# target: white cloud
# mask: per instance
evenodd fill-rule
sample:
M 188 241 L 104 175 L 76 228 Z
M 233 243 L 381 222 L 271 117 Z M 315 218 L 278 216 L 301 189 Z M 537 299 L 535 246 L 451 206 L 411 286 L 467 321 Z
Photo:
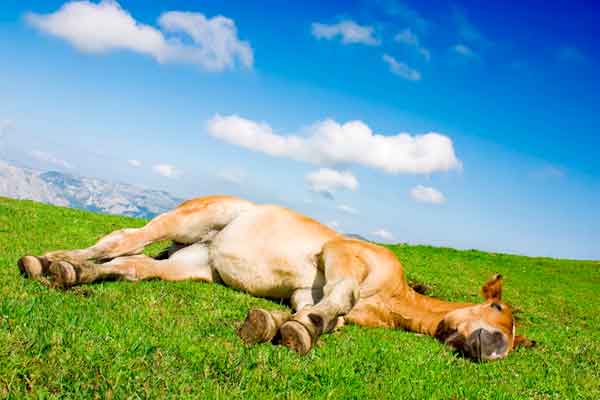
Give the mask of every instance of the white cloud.
M 452 8 L 452 19 L 457 28 L 460 38 L 465 41 L 469 43 L 475 43 L 481 45 L 490 45 L 490 42 L 475 25 L 471 22 L 467 16 L 465 11 L 461 8 L 455 5 Z
M 458 44 L 450 48 L 452 51 L 468 59 L 477 60 L 479 59 L 479 57 L 471 48 L 466 45 L 462 44 Z
M 419 38 L 416 34 L 409 29 L 405 29 L 399 33 L 393 38 L 396 42 L 404 44 L 411 47 L 414 47 L 419 54 L 426 60 L 429 61 L 431 57 L 431 55 L 428 49 L 421 45 Z
M 15 124 L 10 120 L 4 120 L 0 121 L 0 138 L 2 138 L 7 135 L 15 129 Z
M 131 159 L 127 161 L 130 166 L 135 167 L 140 167 L 142 166 L 142 162 L 138 160 L 134 159 Z
M 306 175 L 305 180 L 310 190 L 316 193 L 322 194 L 331 199 L 336 191 L 340 189 L 346 189 L 356 191 L 358 187 L 358 181 L 352 173 L 345 171 L 339 171 L 327 168 L 322 168 Z
M 393 234 L 386 230 L 382 228 L 371 233 L 374 235 L 382 239 L 387 241 L 391 241 L 395 239 L 394 238 Z
M 533 170 L 530 174 L 531 177 L 542 180 L 549 180 L 560 179 L 565 178 L 566 174 L 564 170 L 556 166 L 547 164 L 540 168 Z
M 51 154 L 43 151 L 37 150 L 33 150 L 29 152 L 32 157 L 40 161 L 59 166 L 64 168 L 71 169 L 73 168 L 73 165 L 66 161 L 62 159 L 58 158 Z
M 242 183 L 246 177 L 246 173 L 244 171 L 238 170 L 222 170 L 217 173 L 217 177 L 222 180 L 229 183 L 236 184 L 238 185 Z
M 383 9 L 387 13 L 394 16 L 399 16 L 405 23 L 410 25 L 421 31 L 425 31 L 429 25 L 429 22 L 424 18 L 414 9 L 410 7 L 402 1 L 398 0 L 375 0 L 375 3 L 379 4 Z
M 394 38 L 395 42 L 403 43 L 411 46 L 415 46 L 415 47 L 419 46 L 419 40 L 417 35 L 413 33 L 410 29 L 404 29 L 404 30 L 398 33 Z
M 337 221 L 331 221 L 326 224 L 331 228 L 335 230 L 338 230 L 340 227 L 340 223 Z
M 461 168 L 461 163 L 456 157 L 451 139 L 441 134 L 433 132 L 421 135 L 412 136 L 406 132 L 391 136 L 376 134 L 362 121 L 352 121 L 342 124 L 330 119 L 316 123 L 307 129 L 304 136 L 286 135 L 276 134 L 268 124 L 255 122 L 235 115 L 225 116 L 217 115 L 207 122 L 207 130 L 213 137 L 241 147 L 279 157 L 284 157 L 316 164 L 354 163 L 382 170 L 389 173 L 429 173 Z
M 176 168 L 175 166 L 168 164 L 157 164 L 152 167 L 153 171 L 158 174 L 165 177 L 172 178 L 176 178 L 180 176 L 181 175 L 181 171 Z
M 351 20 L 345 20 L 335 24 L 312 23 L 311 30 L 313 36 L 319 39 L 326 39 L 331 40 L 338 36 L 341 36 L 341 42 L 345 44 L 354 44 L 356 43 L 368 45 L 378 45 L 379 41 L 374 36 L 374 28 L 370 26 L 363 26 L 358 24 Z
M 421 203 L 438 204 L 442 204 L 446 202 L 444 194 L 432 187 L 426 187 L 422 185 L 418 185 L 410 190 L 410 196 L 416 201 Z
M 418 70 L 413 69 L 406 64 L 398 61 L 393 57 L 387 54 L 383 54 L 383 61 L 387 63 L 389 67 L 391 72 L 407 80 L 414 81 L 418 81 L 421 79 L 421 75 Z
M 114 0 L 104 0 L 96 4 L 88 1 L 74 1 L 66 3 L 56 12 L 48 14 L 27 13 L 25 18 L 28 23 L 43 32 L 66 40 L 79 50 L 90 53 L 104 53 L 117 50 L 127 50 L 151 56 L 161 63 L 184 63 L 197 65 L 209 71 L 219 71 L 232 67 L 238 63 L 246 67 L 251 67 L 253 63 L 253 52 L 248 42 L 238 40 L 235 22 L 223 16 L 208 18 L 199 13 L 172 11 L 161 14 L 158 21 L 160 29 L 138 22 Z
M 348 205 L 344 204 L 341 204 L 337 206 L 337 209 L 346 213 L 355 215 L 359 214 L 358 210 Z

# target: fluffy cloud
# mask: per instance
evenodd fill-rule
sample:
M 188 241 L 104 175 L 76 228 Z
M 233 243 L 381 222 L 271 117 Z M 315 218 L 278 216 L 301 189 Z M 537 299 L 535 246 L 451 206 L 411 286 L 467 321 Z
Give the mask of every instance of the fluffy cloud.
M 438 204 L 442 204 L 446 202 L 444 194 L 434 188 L 430 187 L 426 187 L 422 185 L 418 185 L 410 190 L 410 196 L 416 201 L 421 203 Z
M 27 23 L 43 32 L 64 39 L 81 51 L 92 53 L 103 53 L 116 50 L 127 50 L 151 56 L 161 63 L 184 63 L 197 65 L 209 71 L 221 71 L 238 63 L 246 67 L 251 67 L 253 63 L 253 53 L 249 43 L 238 39 L 235 21 L 222 16 L 208 18 L 199 13 L 173 11 L 164 13 L 159 17 L 160 30 L 152 26 L 143 24 L 137 21 L 114 0 L 104 0 L 97 4 L 87 1 L 74 1 L 66 3 L 56 12 L 48 14 L 27 13 L 26 18 Z
M 153 171 L 158 174 L 165 177 L 172 178 L 176 178 L 180 176 L 181 175 L 181 171 L 176 168 L 175 166 L 168 164 L 157 164 L 152 167 Z
M 550 165 L 546 165 L 542 167 L 534 170 L 530 172 L 530 176 L 537 179 L 544 180 L 561 179 L 566 177 L 566 172 L 562 169 L 556 166 Z
M 1 121 L 0 122 L 0 139 L 7 135 L 15 129 L 15 124 L 10 120 L 3 120 Z
M 331 221 L 326 224 L 331 228 L 335 230 L 338 230 L 340 227 L 340 223 L 337 221 Z
M 341 36 L 341 42 L 345 44 L 354 44 L 356 43 L 368 45 L 378 45 L 379 41 L 374 36 L 374 28 L 369 26 L 362 26 L 351 20 L 345 20 L 335 24 L 312 23 L 311 29 L 313 36 L 319 39 L 326 39 L 330 40 L 338 36 Z
M 414 48 L 425 60 L 429 61 L 431 57 L 429 50 L 422 46 L 420 42 L 419 37 L 409 29 L 405 29 L 398 33 L 394 38 L 395 42 L 401 43 Z
M 394 238 L 393 234 L 386 230 L 382 228 L 371 233 L 374 235 L 386 241 L 390 241 L 394 240 Z
M 327 168 L 322 168 L 306 175 L 305 180 L 310 190 L 323 195 L 329 198 L 333 198 L 333 194 L 340 189 L 346 189 L 354 191 L 358 188 L 358 182 L 354 175 L 346 171 L 342 171 L 342 172 Z
M 420 31 L 424 31 L 429 27 L 429 22 L 424 18 L 414 9 L 410 7 L 401 0 L 375 0 L 374 3 L 380 6 L 387 14 L 400 17 L 405 23 L 411 25 Z
M 142 162 L 138 160 L 134 159 L 131 159 L 127 161 L 130 166 L 135 167 L 140 167 L 142 166 Z
M 49 153 L 43 151 L 37 150 L 33 150 L 29 152 L 30 156 L 31 156 L 39 161 L 45 162 L 47 163 L 56 165 L 64 168 L 71 169 L 73 168 L 73 165 L 66 161 L 56 157 Z
M 337 206 L 337 209 L 346 213 L 355 215 L 360 213 L 358 211 L 358 210 L 348 205 L 344 204 L 341 204 Z
M 316 164 L 354 163 L 382 170 L 389 173 L 429 173 L 460 168 L 462 164 L 455 155 L 452 140 L 446 136 L 433 132 L 415 136 L 405 133 L 389 136 L 376 134 L 362 121 L 352 121 L 342 124 L 329 120 L 318 122 L 308 128 L 303 136 L 289 135 L 285 136 L 275 133 L 268 124 L 255 122 L 235 115 L 227 116 L 217 115 L 207 122 L 208 132 L 214 137 L 232 144 L 278 157 L 284 157 Z
M 481 32 L 469 19 L 465 11 L 461 8 L 455 5 L 452 8 L 452 19 L 458 31 L 460 38 L 465 41 L 471 43 L 478 43 L 476 44 L 487 46 L 491 44 L 490 42 Z
M 475 60 L 479 60 L 479 56 L 469 47 L 466 45 L 462 44 L 458 44 L 452 47 L 451 46 L 451 51 L 468 59 Z
M 385 53 L 382 58 L 384 62 L 388 64 L 391 72 L 407 80 L 414 81 L 418 81 L 421 79 L 421 75 L 418 70 L 413 69 L 406 64 L 398 61 L 393 57 Z

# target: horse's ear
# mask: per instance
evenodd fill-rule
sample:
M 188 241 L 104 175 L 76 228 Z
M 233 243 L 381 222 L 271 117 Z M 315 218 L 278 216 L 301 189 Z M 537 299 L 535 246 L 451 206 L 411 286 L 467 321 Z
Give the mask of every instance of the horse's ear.
M 526 337 L 521 335 L 518 335 L 514 337 L 513 345 L 513 349 L 518 347 L 521 346 L 526 348 L 530 348 L 535 346 L 537 345 L 536 341 L 532 341 L 527 338 Z
M 482 291 L 483 297 L 487 300 L 496 300 L 500 301 L 502 293 L 502 275 L 496 274 L 482 287 Z

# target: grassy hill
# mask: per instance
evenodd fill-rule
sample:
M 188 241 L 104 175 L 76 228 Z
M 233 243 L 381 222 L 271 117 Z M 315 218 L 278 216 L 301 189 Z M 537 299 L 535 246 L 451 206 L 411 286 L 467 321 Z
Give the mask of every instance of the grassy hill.
M 600 398 L 600 263 L 524 257 L 421 246 L 390 246 L 402 261 L 409 278 L 430 285 L 432 295 L 453 300 L 476 301 L 481 284 L 496 271 L 505 276 L 504 300 L 516 307 L 519 324 L 517 330 L 540 343 L 536 349 L 520 350 L 497 362 L 477 364 L 456 356 L 451 350 L 431 338 L 400 331 L 345 326 L 339 333 L 323 336 L 321 345 L 303 358 L 283 348 L 266 344 L 245 348 L 235 334 L 235 328 L 250 307 L 281 308 L 279 304 L 246 295 L 223 286 L 189 282 L 172 283 L 156 281 L 138 283 L 108 282 L 60 292 L 21 278 L 15 263 L 22 254 L 40 254 L 51 249 L 87 247 L 102 235 L 119 228 L 141 226 L 144 220 L 111 216 L 0 198 L 0 398 L 40 397 L 53 398 L 85 397 L 116 398 L 298 398 Z M 148 251 L 155 254 L 162 246 L 155 246 Z

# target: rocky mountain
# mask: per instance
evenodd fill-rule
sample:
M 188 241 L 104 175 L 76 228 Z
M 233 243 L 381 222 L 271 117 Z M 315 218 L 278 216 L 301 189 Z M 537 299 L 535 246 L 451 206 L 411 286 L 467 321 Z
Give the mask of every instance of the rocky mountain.
M 98 212 L 144 218 L 150 218 L 174 207 L 182 201 L 164 191 L 146 189 L 134 185 L 110 182 L 94 178 L 82 177 L 55 171 L 39 171 L 19 167 L 0 161 L 0 196 L 4 196 L 19 199 L 29 199 L 55 205 L 77 208 Z
M 358 234 L 350 233 L 346 233 L 348 234 L 343 234 L 347 237 L 360 240 L 369 242 L 370 240 L 365 238 L 365 237 Z

